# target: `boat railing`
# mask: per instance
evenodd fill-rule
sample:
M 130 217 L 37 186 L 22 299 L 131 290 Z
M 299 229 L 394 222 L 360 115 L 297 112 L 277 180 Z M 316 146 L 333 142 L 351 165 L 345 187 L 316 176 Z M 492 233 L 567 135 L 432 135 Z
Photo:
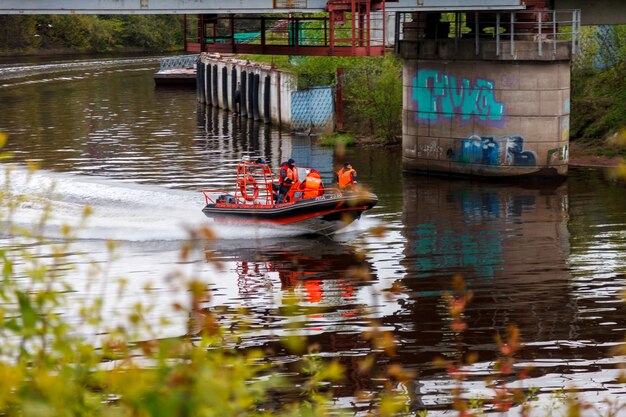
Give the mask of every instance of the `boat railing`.
M 273 205 L 273 197 L 264 195 L 266 193 L 260 193 L 258 197 L 251 200 L 245 198 L 239 194 L 239 190 L 232 191 L 209 189 L 204 189 L 199 191 L 202 192 L 205 198 L 205 204 L 216 204 L 221 203 L 243 205 L 262 205 L 269 206 Z M 226 196 L 231 197 L 234 201 L 226 202 L 219 201 L 220 196 Z
M 233 190 L 229 191 L 221 189 L 205 189 L 199 191 L 203 193 L 205 200 L 205 204 L 217 204 L 219 196 L 226 195 L 231 196 L 235 199 L 237 204 L 255 204 L 255 202 L 246 201 L 246 200 L 239 196 L 233 195 Z M 341 189 L 329 187 L 325 187 L 322 194 L 319 196 L 334 194 L 338 194 L 340 195 L 345 194 L 345 190 L 342 191 Z M 267 200 L 264 196 L 258 200 Z M 303 198 L 299 198 L 297 201 L 301 200 Z M 267 205 L 267 202 L 264 203 Z M 214 196 L 218 196 L 217 198 Z M 271 203 L 268 205 L 272 205 Z
M 213 190 L 205 189 L 199 191 L 203 193 L 203 194 L 205 198 L 205 203 L 208 204 L 215 204 L 217 200 L 213 198 L 212 195 L 224 195 L 229 194 L 231 193 L 225 190 Z

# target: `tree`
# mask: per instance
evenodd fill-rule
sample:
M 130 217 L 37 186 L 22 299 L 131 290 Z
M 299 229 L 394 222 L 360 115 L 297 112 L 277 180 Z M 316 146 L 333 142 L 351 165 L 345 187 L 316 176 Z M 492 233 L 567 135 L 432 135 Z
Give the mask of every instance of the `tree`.
M 383 138 L 389 143 L 396 143 L 401 134 L 402 118 L 402 69 L 400 61 L 391 55 L 383 58 L 368 58 L 362 59 L 352 68 L 345 72 L 344 79 L 346 98 L 353 103 L 352 108 L 355 113 L 367 121 L 372 133 Z

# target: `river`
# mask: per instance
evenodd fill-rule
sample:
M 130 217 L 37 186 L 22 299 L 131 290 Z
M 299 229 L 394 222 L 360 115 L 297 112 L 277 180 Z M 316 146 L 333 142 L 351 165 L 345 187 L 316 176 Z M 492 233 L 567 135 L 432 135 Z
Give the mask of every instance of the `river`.
M 373 350 L 362 336 L 375 322 L 393 333 L 398 342 L 395 358 L 376 355 L 379 366 L 395 361 L 418 375 L 405 389 L 412 395 L 411 409 L 443 414 L 450 406 L 444 393 L 452 384 L 445 372 L 432 366 L 434 357 L 452 355 L 457 348 L 442 295 L 452 289 L 452 276 L 460 273 L 475 296 L 465 312 L 468 328 L 463 348 L 479 353 L 478 362 L 470 367 L 468 387 L 476 397 L 488 392 L 481 383 L 498 350 L 494 336 L 512 322 L 519 327 L 525 346 L 518 355 L 520 363 L 534 367 L 525 385 L 537 387 L 541 399 L 575 385 L 593 403 L 605 398 L 626 402 L 626 386 L 617 381 L 618 368 L 625 360 L 611 350 L 625 339 L 626 311 L 621 295 L 626 283 L 626 196 L 624 184 L 611 180 L 600 170 L 572 168 L 568 180 L 559 184 L 498 183 L 403 174 L 399 149 L 377 147 L 348 149 L 344 156 L 316 145 L 315 138 L 240 119 L 231 114 L 197 105 L 194 89 L 155 87 L 152 76 L 159 66 L 157 57 L 131 58 L 62 58 L 0 62 L 0 130 L 10 135 L 6 150 L 13 152 L 14 186 L 18 193 L 41 195 L 56 213 L 45 232 L 56 238 L 63 223 L 75 221 L 86 204 L 94 206 L 94 214 L 79 234 L 77 250 L 100 264 L 108 259 L 107 239 L 118 242 L 117 257 L 99 285 L 88 285 L 84 267 L 71 272 L 77 298 L 103 297 L 111 321 L 122 317 L 140 300 L 157 306 L 148 314 L 154 321 L 166 314 L 172 322 L 157 328 L 156 337 L 183 336 L 188 320 L 171 312 L 171 301 L 185 296 L 171 281 L 172 274 L 181 269 L 206 279 L 212 295 L 206 309 L 221 309 L 225 323 L 241 307 L 247 308 L 252 327 L 241 341 L 241 347 L 269 345 L 288 332 L 294 317 L 284 317 L 283 306 L 296 300 L 299 333 L 310 337 L 325 357 L 339 357 L 348 377 L 336 386 L 337 406 L 348 405 L 356 389 L 377 391 L 382 380 L 356 372 L 357 360 Z M 300 166 L 316 167 L 328 183 L 336 166 L 347 160 L 358 170 L 359 180 L 379 196 L 379 204 L 348 229 L 331 239 L 301 235 L 287 229 L 238 227 L 211 223 L 202 215 L 202 188 L 221 188 L 231 185 L 238 160 L 264 157 L 273 167 L 292 156 Z M 190 229 L 208 224 L 219 238 L 204 244 L 187 262 L 180 261 L 179 250 Z M 28 226 L 40 214 L 43 206 L 35 204 L 20 209 L 14 221 Z M 36 161 L 41 169 L 29 179 L 25 161 Z M 126 288 L 121 294 L 114 283 L 124 277 Z M 73 309 L 68 307 L 68 318 L 89 335 L 72 316 Z

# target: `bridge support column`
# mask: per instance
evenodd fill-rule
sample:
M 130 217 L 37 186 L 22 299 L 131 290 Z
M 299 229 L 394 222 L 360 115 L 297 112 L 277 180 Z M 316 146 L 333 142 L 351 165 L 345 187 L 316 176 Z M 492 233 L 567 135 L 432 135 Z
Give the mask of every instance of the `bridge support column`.
M 404 40 L 399 45 L 400 55 L 404 58 L 403 75 L 403 166 L 405 170 L 444 174 L 455 174 L 486 177 L 547 176 L 563 176 L 567 174 L 568 165 L 570 109 L 570 65 L 571 49 L 567 42 L 546 44 L 538 48 L 536 41 L 501 42 L 497 40 L 480 42 L 480 51 L 473 40 L 459 38 L 448 40 L 437 39 Z

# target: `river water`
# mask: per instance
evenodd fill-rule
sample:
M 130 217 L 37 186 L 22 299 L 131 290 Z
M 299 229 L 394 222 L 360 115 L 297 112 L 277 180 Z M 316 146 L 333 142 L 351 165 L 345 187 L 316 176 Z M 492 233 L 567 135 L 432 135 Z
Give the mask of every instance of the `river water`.
M 179 270 L 207 280 L 212 296 L 206 308 L 219 310 L 225 324 L 240 307 L 246 307 L 251 324 L 239 347 L 268 346 L 290 331 L 294 319 L 303 325 L 295 332 L 309 336 L 325 357 L 339 357 L 348 377 L 336 386 L 337 406 L 350 404 L 355 390 L 378 391 L 383 381 L 375 374 L 358 374 L 358 360 L 374 350 L 362 336 L 376 322 L 393 333 L 398 341 L 396 356 L 375 355 L 378 368 L 394 361 L 417 373 L 413 383 L 402 387 L 412 397 L 411 410 L 428 409 L 433 416 L 450 408 L 445 393 L 452 381 L 431 363 L 436 356 L 452 356 L 457 348 L 442 295 L 452 289 L 452 276 L 460 273 L 475 296 L 465 313 L 469 328 L 463 348 L 479 353 L 478 362 L 469 368 L 468 388 L 474 398 L 490 394 L 482 382 L 496 353 L 495 333 L 503 333 L 510 322 L 519 326 L 525 346 L 518 355 L 521 364 L 534 367 L 526 386 L 537 387 L 544 408 L 550 395 L 571 387 L 582 389 L 584 398 L 599 404 L 602 399 L 626 402 L 626 387 L 617 381 L 618 369 L 625 361 L 612 350 L 625 339 L 626 311 L 621 295 L 626 283 L 626 186 L 611 180 L 600 170 L 573 168 L 567 181 L 557 184 L 493 183 L 402 174 L 399 150 L 376 147 L 351 149 L 341 155 L 316 145 L 315 138 L 297 135 L 197 105 L 194 89 L 156 88 L 151 77 L 158 67 L 158 58 L 62 59 L 0 62 L 0 130 L 10 135 L 6 149 L 14 152 L 12 186 L 19 194 L 40 194 L 55 209 L 45 233 L 57 238 L 60 224 L 75 221 L 86 204 L 95 210 L 87 226 L 80 231 L 76 250 L 101 264 L 108 259 L 107 240 L 118 241 L 117 258 L 97 285 L 89 285 L 80 261 L 72 276 L 76 300 L 103 297 L 110 321 L 120 320 L 138 300 L 156 305 L 147 315 L 155 321 L 166 314 L 172 321 L 157 328 L 155 337 L 181 336 L 187 331 L 187 318 L 172 313 L 171 302 L 185 297 L 170 279 Z M 360 181 L 378 195 L 380 203 L 347 230 L 330 239 L 303 235 L 291 229 L 239 227 L 210 223 L 200 211 L 204 202 L 200 189 L 228 187 L 232 182 L 237 161 L 264 157 L 273 167 L 292 156 L 300 166 L 315 166 L 329 183 L 334 168 L 348 159 L 358 171 Z M 183 263 L 178 251 L 190 228 L 208 224 L 218 237 Z M 41 214 L 43 205 L 34 204 L 21 207 L 13 221 L 28 226 Z M 41 169 L 31 177 L 24 167 L 26 161 L 37 161 Z M 296 317 L 286 317 L 283 307 L 296 300 Z M 115 283 L 119 277 L 127 282 L 121 294 Z M 275 361 L 292 361 L 288 354 L 276 354 Z M 68 320 L 81 327 L 68 305 Z

